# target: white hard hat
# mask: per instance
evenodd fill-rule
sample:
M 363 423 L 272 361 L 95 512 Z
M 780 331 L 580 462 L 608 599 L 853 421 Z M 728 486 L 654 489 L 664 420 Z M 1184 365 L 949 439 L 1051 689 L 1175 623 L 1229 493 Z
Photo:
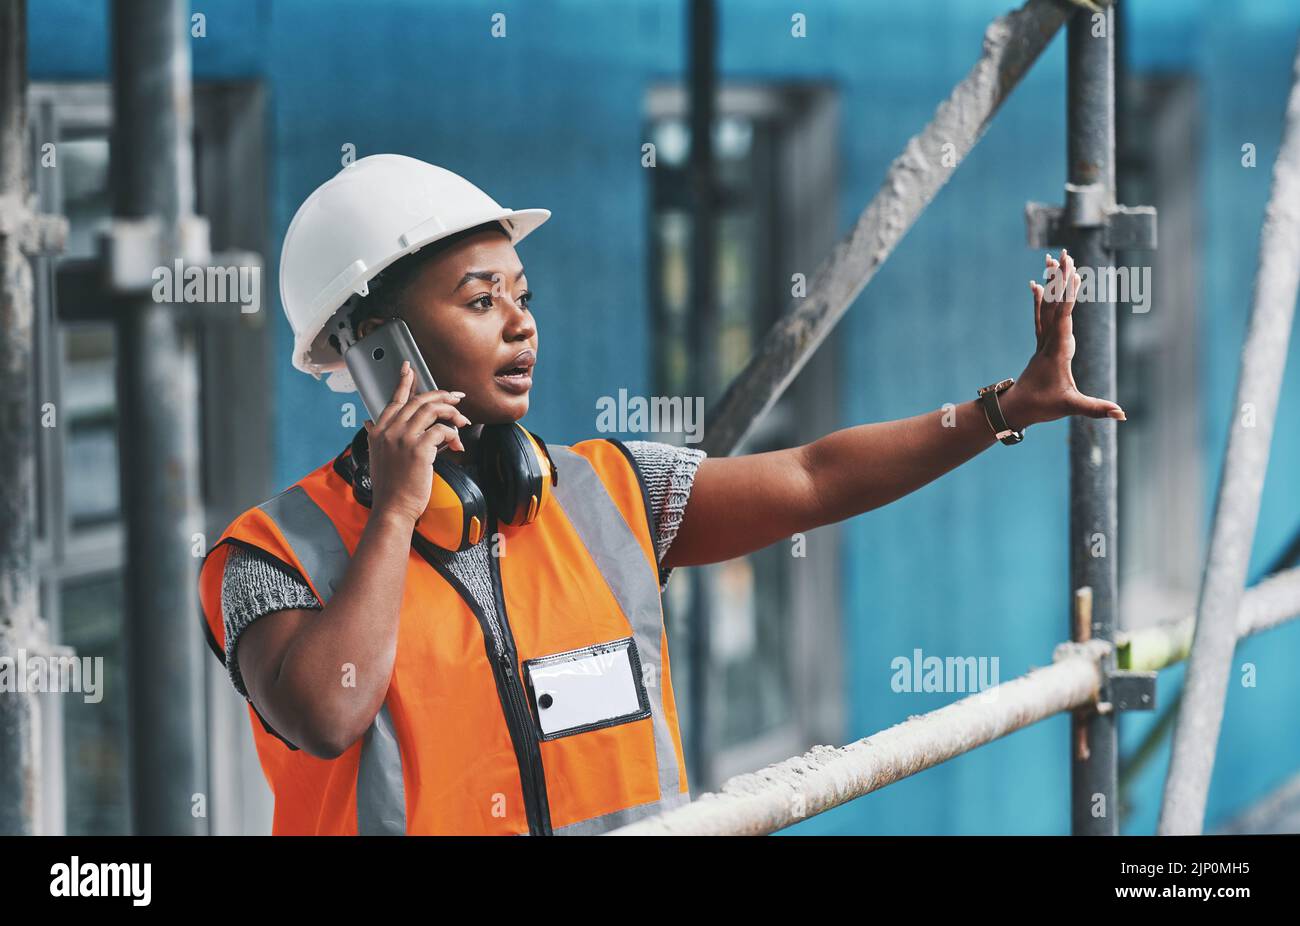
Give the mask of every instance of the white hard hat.
M 368 282 L 396 260 L 457 232 L 495 220 L 510 234 L 511 244 L 517 243 L 551 216 L 547 209 L 512 210 L 501 206 L 479 188 L 451 171 L 407 156 L 381 153 L 357 160 L 315 190 L 299 207 L 285 235 L 279 265 L 281 301 L 294 336 L 293 366 L 318 378 L 329 372 L 329 388 L 345 393 L 356 389 L 337 350 L 328 341 L 327 323 L 353 295 L 368 296 Z

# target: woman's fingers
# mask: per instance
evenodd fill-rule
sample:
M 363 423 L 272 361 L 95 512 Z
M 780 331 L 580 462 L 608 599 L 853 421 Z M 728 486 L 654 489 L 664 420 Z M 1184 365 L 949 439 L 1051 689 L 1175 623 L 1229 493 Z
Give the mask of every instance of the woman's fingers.
M 1077 293 L 1080 283 L 1080 278 L 1076 271 L 1073 259 L 1065 248 L 1062 248 L 1062 273 L 1066 283 L 1062 309 L 1061 313 L 1062 317 L 1068 316 L 1073 310 Z
M 1041 327 L 1049 331 L 1055 330 L 1063 327 L 1065 321 L 1073 311 L 1081 284 L 1081 279 L 1075 268 L 1073 259 L 1066 248 L 1062 248 L 1059 261 L 1049 253 L 1045 255 L 1045 264 L 1048 277 L 1048 281 L 1039 314 Z
M 444 420 L 450 422 L 455 426 L 468 426 L 471 421 L 457 409 L 448 403 L 429 402 L 424 404 L 406 421 L 402 423 L 402 428 L 408 433 L 417 438 L 437 421 Z
M 389 402 L 380 413 L 377 425 L 385 428 L 401 410 L 409 398 L 414 378 L 413 372 L 410 368 L 409 361 L 403 361 L 399 381 Z
M 404 425 L 422 409 L 428 404 L 449 404 L 453 407 L 461 400 L 454 395 L 438 388 L 424 393 L 418 393 L 412 396 L 397 414 L 393 416 L 393 425 Z
M 1077 414 L 1092 418 L 1113 418 L 1121 421 L 1126 420 L 1126 415 L 1118 404 L 1110 401 L 1084 395 L 1080 393 L 1076 397 L 1073 403 L 1072 414 Z
M 1036 350 L 1041 349 L 1043 338 L 1043 334 L 1041 316 L 1041 308 L 1043 296 L 1043 287 L 1036 281 L 1031 279 L 1029 283 L 1032 295 L 1034 307 L 1034 321 L 1036 341 Z
M 1057 260 L 1050 253 L 1046 255 L 1046 270 L 1048 277 L 1043 301 L 1042 314 L 1042 326 L 1047 329 L 1054 325 L 1059 311 L 1059 305 L 1063 295 L 1063 280 L 1060 266 Z
M 1070 279 L 1067 296 L 1061 312 L 1062 318 L 1068 318 L 1073 312 L 1076 301 L 1077 294 L 1081 283 L 1081 278 L 1077 272 L 1072 272 L 1069 278 Z
M 424 406 L 431 403 L 443 404 L 448 403 L 454 404 L 459 402 L 460 398 L 457 394 L 444 390 L 431 390 L 413 395 L 396 414 L 393 419 L 393 424 L 401 425 L 407 422 Z
M 423 451 L 435 450 L 445 444 L 458 451 L 466 451 L 457 432 L 450 426 L 439 423 L 429 428 L 418 440 L 416 446 Z

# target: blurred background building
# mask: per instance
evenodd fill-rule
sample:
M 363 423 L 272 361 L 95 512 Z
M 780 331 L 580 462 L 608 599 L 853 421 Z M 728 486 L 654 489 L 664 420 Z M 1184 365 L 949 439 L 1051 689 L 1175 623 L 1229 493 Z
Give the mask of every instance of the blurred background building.
M 519 248 L 535 295 L 541 357 L 527 426 L 557 444 L 594 437 L 599 396 L 688 394 L 692 203 L 687 74 L 688 4 L 663 0 L 340 3 L 336 0 L 225 0 L 203 8 L 207 34 L 192 39 L 197 210 L 209 220 L 213 249 L 260 252 L 266 268 L 262 311 L 203 322 L 201 345 L 201 482 L 207 535 L 335 455 L 351 436 L 342 396 L 293 369 L 276 279 L 280 241 L 298 203 L 354 154 L 409 153 L 462 174 L 508 207 L 549 207 L 553 219 Z M 1068 628 L 1066 424 L 1041 425 L 1015 450 L 998 447 L 897 504 L 808 534 L 806 558 L 779 544 L 746 558 L 675 576 L 665 597 L 695 793 L 819 743 L 845 744 L 954 699 L 950 694 L 895 694 L 890 660 L 914 652 L 998 657 L 1003 681 L 1046 662 Z M 1259 233 L 1300 24 L 1300 8 L 1288 0 L 1233 3 L 1126 0 L 1120 4 L 1118 199 L 1160 209 L 1151 311 L 1120 310 L 1121 585 L 1123 626 L 1138 626 L 1193 611 L 1250 300 Z M 121 475 L 114 327 L 92 311 L 101 294 L 59 274 L 69 262 L 94 255 L 94 233 L 109 214 L 110 52 L 107 2 L 41 0 L 28 10 L 31 139 L 57 144 L 57 166 L 31 171 L 42 209 L 70 219 L 67 251 L 37 264 L 37 397 L 60 404 L 61 427 L 36 430 L 41 607 L 56 640 L 107 662 L 103 703 L 47 694 L 41 715 L 45 833 L 129 833 L 128 742 L 150 732 L 129 719 L 124 685 Z M 985 27 L 1009 0 L 926 0 L 909 4 L 826 0 L 806 4 L 807 38 L 792 39 L 788 3 L 720 0 L 714 147 L 720 193 L 714 278 L 720 327 L 714 373 L 725 386 L 790 299 L 791 274 L 809 275 L 871 197 L 892 160 L 976 59 Z M 1039 275 L 1043 256 L 1025 248 L 1024 202 L 1059 200 L 1065 160 L 1064 35 L 1035 66 L 983 139 L 741 452 L 804 444 L 839 427 L 920 414 L 1021 370 L 1033 346 L 1027 278 Z M 1000 834 L 1069 832 L 1067 717 L 1057 717 L 787 830 L 795 833 Z M 1241 642 L 1235 664 L 1254 663 L 1260 684 L 1230 687 L 1206 827 L 1224 826 L 1287 783 L 1300 765 L 1299 623 Z M 203 653 L 210 829 L 214 833 L 270 832 L 270 797 L 253 749 L 247 709 L 218 664 Z M 1251 568 L 1252 580 L 1296 556 L 1300 517 L 1300 349 L 1293 340 Z M 1141 766 L 1132 761 L 1162 712 L 1123 719 L 1123 832 L 1153 832 L 1169 750 L 1165 736 Z M 700 595 L 709 595 L 710 647 L 689 672 L 691 616 Z M 1181 686 L 1182 666 L 1160 675 L 1158 700 L 1167 707 Z M 1244 144 L 1256 146 L 1258 168 L 1242 167 Z M 491 36 L 495 12 L 506 14 L 507 36 Z M 655 143 L 657 166 L 642 166 L 644 143 Z M 679 443 L 682 435 L 617 434 Z M 689 679 L 708 679 L 702 704 Z

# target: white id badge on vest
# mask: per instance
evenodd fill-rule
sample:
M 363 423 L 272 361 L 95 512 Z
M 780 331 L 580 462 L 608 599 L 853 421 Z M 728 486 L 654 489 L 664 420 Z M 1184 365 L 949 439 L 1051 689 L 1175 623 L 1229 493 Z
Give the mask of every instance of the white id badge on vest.
M 618 640 L 528 660 L 522 665 L 541 739 L 548 740 L 628 722 L 650 716 L 649 700 L 644 687 L 640 662 L 633 637 Z

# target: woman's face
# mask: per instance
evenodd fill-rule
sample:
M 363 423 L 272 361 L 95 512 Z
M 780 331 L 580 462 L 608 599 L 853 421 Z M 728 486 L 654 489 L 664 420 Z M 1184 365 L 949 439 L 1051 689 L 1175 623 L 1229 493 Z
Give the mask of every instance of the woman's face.
M 423 267 L 405 291 L 401 312 L 439 388 L 465 392 L 458 409 L 475 424 L 504 423 L 522 418 L 527 413 L 539 332 L 527 305 L 530 297 L 521 261 L 508 237 L 488 230 L 459 241 Z M 363 336 L 375 325 L 369 320 L 362 327 Z

